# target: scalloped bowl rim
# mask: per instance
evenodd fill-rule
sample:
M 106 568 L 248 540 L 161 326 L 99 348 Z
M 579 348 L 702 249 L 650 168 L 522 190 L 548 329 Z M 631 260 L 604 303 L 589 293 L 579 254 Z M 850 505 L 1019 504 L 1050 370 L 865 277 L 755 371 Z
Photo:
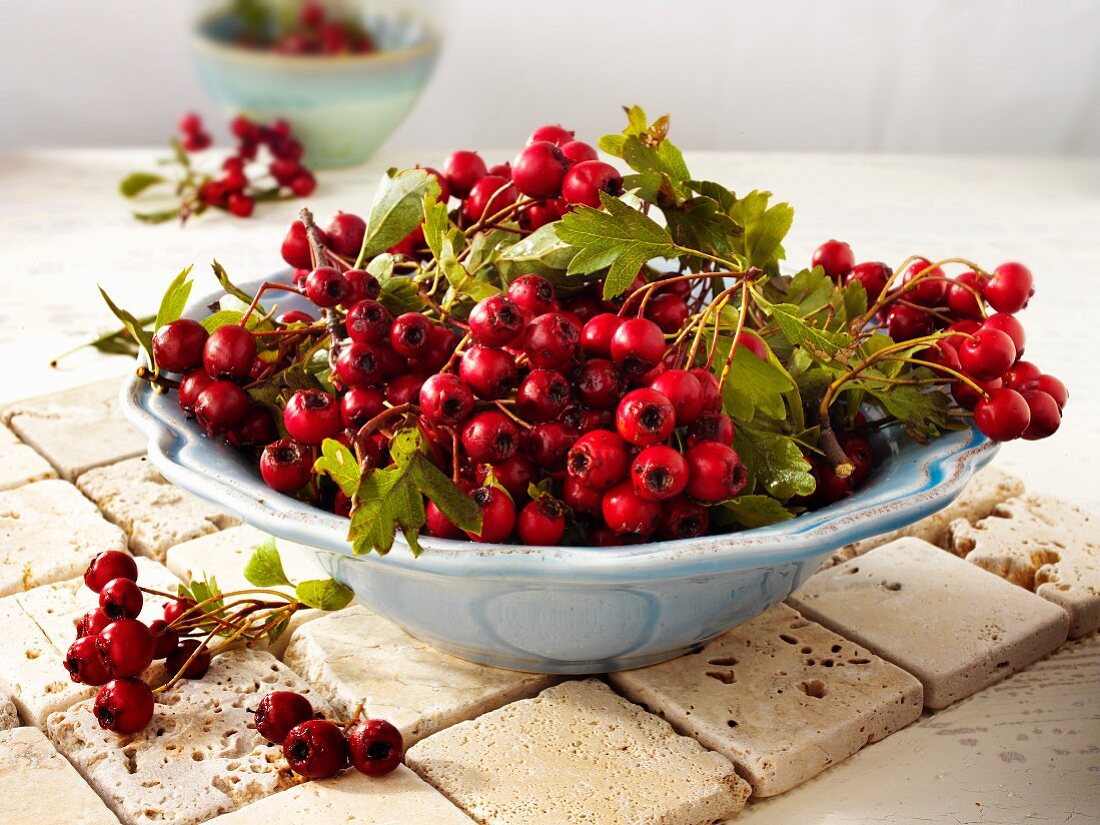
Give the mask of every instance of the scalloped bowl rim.
M 733 533 L 617 547 L 558 546 L 548 547 L 475 543 L 422 536 L 420 542 L 425 552 L 416 558 L 399 533 L 389 555 L 366 554 L 354 557 L 370 563 L 405 567 L 426 574 L 533 579 L 540 581 L 595 580 L 633 581 L 681 575 L 703 575 L 721 570 L 755 568 L 811 558 L 853 542 L 898 529 L 937 511 L 956 498 L 972 475 L 993 458 L 999 446 L 972 427 L 947 433 L 919 449 L 921 457 L 906 482 L 881 491 L 870 504 L 866 488 L 833 505 L 769 526 Z M 347 537 L 348 520 L 269 489 L 257 473 L 236 466 L 228 473 L 216 467 L 232 450 L 205 437 L 166 395 L 155 393 L 149 383 L 132 374 L 121 387 L 120 402 L 126 416 L 148 439 L 148 454 L 154 465 L 173 484 L 235 513 L 249 524 L 279 538 L 344 555 L 353 555 Z M 225 294 L 217 291 L 189 301 L 184 317 L 202 318 L 206 306 Z M 241 288 L 250 292 L 267 278 L 241 284 Z

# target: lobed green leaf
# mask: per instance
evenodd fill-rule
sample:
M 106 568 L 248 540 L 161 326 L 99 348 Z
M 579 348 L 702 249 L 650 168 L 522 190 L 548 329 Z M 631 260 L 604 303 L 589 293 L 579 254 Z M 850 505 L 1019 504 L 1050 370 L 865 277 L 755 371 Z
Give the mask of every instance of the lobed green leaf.
M 285 573 L 274 537 L 269 537 L 264 543 L 256 547 L 244 570 L 244 577 L 254 586 L 264 588 L 293 585 Z

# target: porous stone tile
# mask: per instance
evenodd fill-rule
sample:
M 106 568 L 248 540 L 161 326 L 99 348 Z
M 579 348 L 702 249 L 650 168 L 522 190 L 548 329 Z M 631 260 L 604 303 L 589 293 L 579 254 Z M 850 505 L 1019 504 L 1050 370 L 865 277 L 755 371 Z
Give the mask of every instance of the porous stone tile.
M 64 668 L 64 655 L 74 639 L 76 623 L 83 614 L 98 605 L 98 596 L 84 586 L 81 576 L 66 581 L 42 586 L 0 600 L 0 688 L 12 698 L 26 723 L 43 726 L 49 713 L 66 709 L 95 693 L 96 689 L 71 682 Z M 170 592 L 179 581 L 161 565 L 145 558 L 138 558 L 139 579 L 143 585 Z M 165 599 L 146 594 L 141 619 L 147 622 L 160 617 Z
M 340 823 L 344 825 L 472 825 L 472 821 L 437 791 L 403 765 L 384 777 L 368 777 L 351 770 L 329 780 L 305 782 L 278 794 L 212 820 L 208 825 L 324 825 Z
M 8 825 L 118 825 L 118 820 L 67 761 L 38 729 L 23 727 L 0 732 L 0 822 Z
M 412 638 L 397 625 L 361 606 L 354 606 L 312 621 L 295 631 L 283 660 L 314 685 L 338 712 L 349 717 L 361 703 L 367 716 L 386 719 L 400 729 L 408 745 L 434 732 L 537 693 L 555 681 L 552 676 L 511 671 L 473 663 L 444 654 Z
M 184 542 L 168 549 L 166 560 L 167 567 L 185 582 L 212 576 L 222 591 L 226 592 L 253 587 L 244 576 L 244 569 L 255 548 L 269 539 L 268 535 L 248 525 L 241 525 Z M 279 539 L 276 543 L 285 572 L 292 583 L 330 577 L 318 562 L 315 551 L 307 547 Z M 274 643 L 260 647 L 281 658 L 294 633 L 304 624 L 324 615 L 324 611 L 307 609 L 295 612 L 286 629 Z M 274 588 L 290 594 L 293 589 L 285 587 Z
M 19 726 L 20 722 L 17 710 L 12 702 L 4 693 L 0 692 L 0 731 L 11 729 Z
M 145 440 L 125 419 L 118 402 L 122 378 L 113 378 L 18 402 L 6 407 L 0 416 L 21 439 L 47 458 L 64 479 L 72 481 L 87 470 L 141 454 L 145 451 Z
M 181 542 L 240 524 L 240 520 L 170 484 L 144 456 L 88 471 L 77 479 L 77 485 L 83 493 L 96 503 L 109 520 L 121 527 L 128 535 L 131 549 L 135 552 L 163 561 L 168 548 Z
M 0 423 L 0 491 L 12 489 L 33 482 L 57 477 L 55 470 L 46 460 L 31 447 L 23 443 L 5 426 Z
M 1028 590 L 1063 608 L 1070 616 L 1069 637 L 1078 638 L 1096 632 L 1100 627 L 1100 519 L 1095 514 L 1063 500 L 1048 496 L 1028 495 L 997 505 L 990 516 L 974 524 L 957 520 L 950 527 L 950 539 L 954 551 L 976 565 Z
M 725 758 L 676 733 L 669 724 L 617 695 L 600 681 L 588 680 L 567 682 L 427 738 L 407 751 L 406 763 L 483 825 L 698 825 L 733 815 L 741 809 L 751 789 Z
M 126 548 L 126 538 L 120 529 L 104 519 L 93 504 L 68 482 L 54 479 L 32 483 L 12 490 L 0 492 L 0 596 L 30 589 L 41 584 L 62 580 L 82 573 L 92 558 L 104 550 Z
M 989 515 L 999 503 L 1024 493 L 1024 482 L 1017 477 L 993 467 L 987 467 L 975 474 L 956 500 L 941 510 L 904 528 L 860 541 L 840 549 L 830 557 L 829 565 L 839 564 L 899 538 L 908 537 L 918 538 L 946 549 L 952 549 L 949 537 L 949 526 L 959 519 L 972 523 Z
M 144 730 L 122 738 L 99 727 L 88 700 L 48 718 L 48 734 L 53 742 L 124 823 L 170 822 L 176 825 L 190 825 L 239 808 L 295 784 L 278 748 L 267 744 L 252 726 L 249 708 L 254 708 L 262 696 L 273 690 L 291 690 L 307 694 L 318 707 L 317 698 L 297 675 L 266 653 L 239 649 L 216 657 L 203 680 L 183 680 L 167 693 L 158 695 L 153 717 Z
M 625 695 L 671 722 L 674 728 L 729 758 L 752 785 L 754 796 L 771 796 L 786 791 L 921 717 L 924 692 L 918 679 L 779 603 L 753 620 L 709 643 L 702 651 L 653 666 L 609 675 L 610 682 Z
M 917 677 L 923 683 L 925 707 L 941 709 L 994 683 L 1053 651 L 1067 638 L 1068 615 L 1058 607 L 931 544 L 906 537 L 815 575 L 788 599 L 799 613 L 866 647 Z

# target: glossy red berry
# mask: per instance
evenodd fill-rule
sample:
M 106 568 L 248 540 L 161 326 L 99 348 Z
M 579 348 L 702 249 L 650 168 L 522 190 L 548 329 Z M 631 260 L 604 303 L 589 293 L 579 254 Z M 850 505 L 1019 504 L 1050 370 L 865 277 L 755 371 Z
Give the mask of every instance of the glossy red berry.
M 152 692 L 146 683 L 137 678 L 116 678 L 101 686 L 93 705 L 93 712 L 101 728 L 123 735 L 134 733 L 145 727 L 152 718 L 154 711 L 154 700 Z
M 197 680 L 203 678 L 208 670 L 211 663 L 211 654 L 205 649 L 199 652 L 200 641 L 196 639 L 183 639 L 178 644 L 176 648 L 170 652 L 166 658 L 166 669 L 171 675 L 182 674 L 182 678 Z
M 983 295 L 991 307 L 998 312 L 1015 313 L 1026 307 L 1030 298 L 1034 293 L 1033 275 L 1028 268 L 1020 263 L 1011 262 L 1002 264 L 995 269 L 983 289 Z
M 149 623 L 149 628 L 154 640 L 153 660 L 159 660 L 164 659 L 175 649 L 179 642 L 179 634 L 174 630 L 168 629 L 168 622 L 162 619 L 157 619 Z
M 90 562 L 84 573 L 83 579 L 86 586 L 94 592 L 99 593 L 106 584 L 116 579 L 126 579 L 137 582 L 138 570 L 137 565 L 133 557 L 123 551 L 109 550 L 100 553 Z
M 934 327 L 934 319 L 931 314 L 916 307 L 901 304 L 890 307 L 886 315 L 886 327 L 888 335 L 896 342 L 900 342 L 910 340 L 930 334 Z
M 528 139 L 528 145 L 540 141 L 546 141 L 558 146 L 573 140 L 575 133 L 557 124 L 549 125 L 550 124 L 537 127 L 531 134 Z
M 811 265 L 815 267 L 821 266 L 827 276 L 835 280 L 841 280 L 850 273 L 855 265 L 855 259 L 851 247 L 845 242 L 834 240 L 828 240 L 819 246 L 813 253 Z
M 855 282 L 861 283 L 868 297 L 869 303 L 873 303 L 882 293 L 886 288 L 893 274 L 892 268 L 882 262 L 864 262 L 854 266 L 845 278 L 845 284 L 849 285 Z
M 960 380 L 955 380 L 951 386 L 951 394 L 958 405 L 964 409 L 973 410 L 983 395 L 968 384 Z M 975 384 L 986 394 L 1002 387 L 1002 378 L 997 378 L 990 381 L 970 380 Z
M 340 402 L 341 420 L 345 427 L 357 429 L 384 410 L 384 393 L 376 387 L 351 387 L 341 397 Z
M 862 484 L 870 474 L 873 468 L 873 451 L 869 442 L 864 438 L 854 435 L 845 435 L 840 437 L 839 442 L 842 449 L 852 464 L 854 468 L 850 476 L 853 485 Z
M 685 455 L 689 470 L 689 479 L 686 491 L 690 496 L 702 502 L 713 503 L 735 497 L 743 491 L 747 482 L 747 473 L 739 456 L 730 446 L 712 441 L 705 441 L 689 447 Z
M 230 324 L 220 327 L 210 334 L 203 347 L 203 365 L 206 371 L 212 378 L 224 380 L 239 381 L 248 378 L 257 352 L 256 341 L 252 333 L 245 328 L 236 324 Z
M 418 399 L 420 390 L 425 380 L 426 376 L 422 374 L 403 374 L 390 379 L 386 386 L 386 401 L 395 406 L 407 403 L 415 403 Z
M 342 302 L 345 306 L 352 306 L 362 301 L 377 299 L 381 293 L 381 285 L 373 275 L 363 270 L 352 269 L 342 273 L 350 288 L 350 294 L 346 300 Z
M 463 447 L 473 462 L 495 464 L 510 458 L 518 450 L 520 435 L 518 427 L 507 415 L 495 410 L 488 410 L 478 414 L 468 421 L 462 430 L 461 439 Z
M 143 604 L 143 595 L 135 581 L 129 578 L 122 577 L 109 581 L 100 591 L 99 603 L 102 610 L 113 620 L 124 619 L 134 619 L 140 614 Z
M 664 335 L 659 327 L 649 319 L 633 318 L 624 322 L 614 333 L 611 340 L 610 353 L 612 360 L 629 375 L 642 375 L 660 364 L 666 350 Z
M 637 494 L 632 480 L 626 480 L 613 487 L 605 493 L 601 506 L 601 513 L 607 526 L 616 533 L 647 536 L 656 531 L 662 509 L 658 504 Z
M 689 447 L 701 442 L 713 441 L 732 446 L 735 434 L 735 430 L 732 420 L 727 416 L 720 413 L 708 412 L 702 414 L 689 425 L 687 435 L 687 443 Z
M 478 180 L 484 178 L 488 173 L 485 163 L 476 152 L 459 150 L 451 154 L 444 163 L 443 172 L 451 194 L 461 198 L 465 198 Z
M 204 346 L 209 335 L 199 322 L 188 319 L 179 319 L 163 326 L 158 329 L 152 340 L 152 344 L 155 363 L 161 370 L 177 373 L 184 373 L 201 366 Z
M 1004 374 L 1004 386 L 1021 392 L 1034 389 L 1042 372 L 1035 364 L 1027 361 L 1019 360 Z
M 647 500 L 654 501 L 662 501 L 676 497 L 682 493 L 688 483 L 688 467 L 684 458 L 676 449 L 663 445 L 654 445 L 644 449 L 631 461 L 631 477 L 636 494 Z
M 615 333 L 622 325 L 626 319 L 615 313 L 602 312 L 593 316 L 586 322 L 581 331 L 580 343 L 585 354 L 592 357 L 605 358 L 611 358 L 611 343 Z
M 594 514 L 599 513 L 602 505 L 603 490 L 588 486 L 571 475 L 567 475 L 563 485 L 565 503 L 576 512 Z
M 595 148 L 585 142 L 577 140 L 571 140 L 564 143 L 560 144 L 560 149 L 567 161 L 571 164 L 598 159 L 598 154 Z
M 945 329 L 948 334 L 942 341 L 954 348 L 957 352 L 959 347 L 975 332 L 980 328 L 980 321 L 972 319 L 966 319 L 952 323 Z
M 661 539 L 670 540 L 693 538 L 705 535 L 709 528 L 709 513 L 707 508 L 682 496 L 663 503 L 659 525 L 658 534 Z
M 181 382 L 177 394 L 177 401 L 181 409 L 188 414 L 193 414 L 198 395 L 215 381 L 202 369 L 196 369 L 187 374 Z
M 645 317 L 657 324 L 664 334 L 673 334 L 679 332 L 685 324 L 690 314 L 690 310 L 685 300 L 680 296 L 668 293 L 655 295 L 648 303 L 645 310 Z
M 960 362 L 965 372 L 977 379 L 984 381 L 1002 377 L 1016 360 L 1016 349 L 1011 337 L 999 329 L 983 326 L 959 347 L 958 354 Z
M 478 344 L 489 347 L 501 347 L 511 344 L 523 333 L 526 322 L 519 308 L 514 302 L 502 295 L 495 295 L 484 299 L 477 303 L 471 311 L 468 320 L 471 336 Z
M 625 385 L 621 374 L 612 362 L 603 358 L 592 358 L 581 363 L 574 373 L 573 382 L 578 399 L 590 408 L 601 410 L 615 409 L 624 393 Z
M 69 648 L 66 654 L 64 665 L 73 682 L 96 686 L 104 684 L 111 679 L 99 656 L 95 635 L 85 635 L 77 639 Z
M 530 546 L 555 546 L 559 544 L 564 535 L 566 525 L 565 512 L 560 502 L 550 496 L 540 496 L 539 498 L 527 503 L 519 515 L 517 522 L 518 537 L 523 544 Z
M 1059 429 L 1062 417 L 1062 411 L 1056 400 L 1047 393 L 1035 390 L 1031 390 L 1021 393 L 1029 409 L 1030 417 L 1029 423 L 1021 436 L 1027 440 L 1036 440 L 1048 437 Z
M 249 408 L 240 424 L 228 432 L 226 437 L 230 444 L 239 449 L 247 447 L 255 447 L 265 445 L 278 438 L 278 431 L 270 408 L 263 405 L 253 403 Z
M 348 334 L 352 341 L 358 343 L 377 343 L 388 339 L 390 329 L 393 323 L 393 316 L 385 306 L 374 300 L 368 299 L 357 302 L 351 306 L 347 313 L 345 321 Z
M 312 270 L 305 279 L 304 292 L 307 298 L 316 305 L 323 308 L 330 308 L 350 302 L 352 291 L 351 285 L 340 271 L 330 266 L 321 266 Z
M 537 317 L 527 325 L 523 340 L 523 348 L 532 367 L 553 370 L 564 370 L 570 367 L 577 356 L 580 337 L 580 327 L 569 316 L 559 312 L 550 312 Z
M 465 533 L 453 523 L 433 501 L 428 500 L 425 507 L 426 519 L 425 524 L 428 534 L 436 538 L 451 539 L 467 539 Z
M 185 615 L 189 618 L 195 615 L 191 610 L 196 607 L 196 603 L 190 598 L 182 597 L 166 603 L 163 608 L 163 612 L 164 620 L 170 624 L 176 621 Z
M 902 288 L 900 292 L 901 298 L 911 303 L 926 307 L 934 307 L 942 305 L 947 292 L 948 285 L 943 271 L 940 267 L 931 267 L 931 262 L 921 258 L 917 260 L 908 267 L 901 279 Z M 917 282 L 912 287 L 906 287 L 913 282 Z
M 293 727 L 283 741 L 283 752 L 291 770 L 309 780 L 330 778 L 349 765 L 348 743 L 341 728 L 329 721 L 313 719 L 303 722 Z
M 569 475 L 588 487 L 600 490 L 605 490 L 626 478 L 629 470 L 629 457 L 627 444 L 621 436 L 608 430 L 595 430 L 581 436 L 568 452 L 567 467 Z
M 77 637 L 82 638 L 87 636 L 94 637 L 98 635 L 112 620 L 100 607 L 93 610 L 89 611 L 83 615 L 77 624 Z
M 390 773 L 401 763 L 404 753 L 403 739 L 399 730 L 391 724 L 383 720 L 372 719 L 356 723 L 348 732 L 348 740 L 351 764 L 360 772 L 369 776 L 381 776 Z
M 590 160 L 573 164 L 568 170 L 562 182 L 562 198 L 569 204 L 582 204 L 599 209 L 601 205 L 599 193 L 603 192 L 613 197 L 617 197 L 623 193 L 622 175 L 612 166 L 599 160 Z
M 1045 393 L 1051 396 L 1056 402 L 1060 409 L 1064 409 L 1069 397 L 1068 390 L 1060 379 L 1048 374 L 1044 374 L 1039 376 L 1035 383 L 1034 389 Z
M 559 146 L 547 141 L 536 141 L 529 144 L 521 151 L 512 164 L 512 179 L 519 191 L 526 196 L 537 199 L 548 198 L 557 198 L 561 193 L 562 182 L 569 167 L 569 163 Z
M 288 401 L 283 414 L 284 425 L 290 437 L 306 445 L 319 445 L 327 438 L 334 438 L 339 432 L 342 426 L 339 405 L 331 394 L 320 390 L 311 389 L 296 391 Z
M 1023 356 L 1026 343 L 1026 335 L 1023 325 L 1015 316 L 1007 313 L 995 313 L 987 318 L 982 324 L 982 328 L 993 328 L 1002 331 L 1012 339 L 1016 353 L 1017 360 Z
M 569 206 L 561 198 L 556 199 L 539 201 L 525 207 L 518 214 L 518 222 L 523 229 L 532 232 L 563 217 L 569 210 Z
M 539 467 L 550 472 L 557 472 L 565 469 L 567 457 L 578 436 L 577 432 L 560 421 L 537 423 L 523 434 L 523 450 Z
M 999 441 L 1010 441 L 1023 435 L 1030 423 L 1030 408 L 1024 397 L 1014 390 L 1007 388 L 999 388 L 989 393 L 988 397 L 980 399 L 974 409 L 974 421 L 979 430 L 990 438 Z
M 462 214 L 470 224 L 486 219 L 491 219 L 516 202 L 518 195 L 516 189 L 508 178 L 497 175 L 487 175 L 476 182 L 463 202 Z
M 113 678 L 121 678 L 137 676 L 148 667 L 152 660 L 154 643 L 152 636 L 147 626 L 141 622 L 134 619 L 121 619 L 113 622 L 102 630 L 97 638 L 97 646 L 103 666 Z
M 516 519 L 515 506 L 507 494 L 499 488 L 483 486 L 472 491 L 470 495 L 480 509 L 482 516 L 482 526 L 479 532 L 466 531 L 467 536 L 472 540 L 488 543 L 504 542 L 512 533 Z
M 242 424 L 251 406 L 251 401 L 243 389 L 235 383 L 223 380 L 215 380 L 199 393 L 194 406 L 194 414 L 198 422 L 208 433 L 215 434 L 226 433 Z
M 666 441 L 671 435 L 676 425 L 676 413 L 672 403 L 664 394 L 652 389 L 644 388 L 631 391 L 624 396 L 616 411 L 616 428 L 620 436 L 631 444 L 643 447 Z
M 297 491 L 311 480 L 314 461 L 313 455 L 307 447 L 291 438 L 285 438 L 267 445 L 262 452 L 259 463 L 261 475 L 267 485 L 278 492 L 289 493 Z
M 290 226 L 282 242 L 281 249 L 282 256 L 288 265 L 297 269 L 310 269 L 314 266 L 308 237 L 304 224 L 299 220 L 295 220 Z M 321 242 L 327 244 L 327 237 L 321 232 Z
M 530 274 L 521 276 L 513 281 L 508 287 L 507 296 L 514 304 L 527 313 L 533 318 L 549 312 L 555 312 L 559 310 L 559 305 L 556 299 L 555 290 L 550 282 L 538 275 Z
M 516 392 L 516 411 L 522 419 L 532 422 L 544 422 L 557 419 L 572 400 L 572 394 L 569 383 L 560 372 L 543 369 L 534 369 L 524 378 Z
M 960 319 L 983 319 L 983 303 L 982 294 L 987 278 L 976 272 L 968 271 L 959 275 L 947 289 L 947 305 L 954 317 Z
M 398 316 L 394 321 L 390 330 L 390 344 L 397 353 L 407 358 L 415 358 L 425 353 L 430 345 L 432 322 L 422 314 L 415 312 L 409 312 Z
M 366 223 L 360 216 L 339 211 L 332 219 L 325 231 L 328 239 L 328 247 L 338 255 L 354 260 L 359 255 L 366 229 Z
M 293 193 L 299 197 L 308 197 L 316 189 L 316 179 L 310 172 L 302 171 L 292 179 L 289 186 Z
M 684 426 L 692 423 L 702 414 L 704 405 L 704 392 L 697 377 L 687 370 L 669 369 L 657 376 L 650 384 L 650 388 L 666 396 L 672 404 L 675 411 L 676 426 Z
M 718 379 L 710 370 L 700 367 L 688 370 L 698 380 L 703 391 L 703 412 L 718 412 L 722 407 L 722 399 Z
M 518 372 L 514 357 L 503 350 L 474 345 L 469 347 L 463 354 L 459 363 L 459 375 L 463 382 L 468 385 L 479 398 L 490 400 L 503 398 L 510 394 L 516 383 Z
M 474 397 L 470 388 L 456 375 L 445 373 L 430 375 L 421 387 L 419 394 L 419 404 L 423 415 L 430 423 L 452 426 L 462 423 L 470 417 L 474 406 Z
M 362 343 L 354 342 L 341 348 L 335 362 L 336 375 L 343 386 L 353 388 L 365 387 L 382 382 L 384 376 L 384 357 L 381 346 L 376 343 Z

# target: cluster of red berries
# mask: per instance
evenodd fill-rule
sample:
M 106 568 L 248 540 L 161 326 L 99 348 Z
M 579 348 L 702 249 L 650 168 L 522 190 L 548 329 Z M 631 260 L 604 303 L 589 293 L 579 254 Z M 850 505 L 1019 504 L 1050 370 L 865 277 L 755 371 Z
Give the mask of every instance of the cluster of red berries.
M 332 56 L 346 54 L 367 54 L 377 51 L 377 47 L 369 32 L 356 22 L 351 20 L 333 18 L 322 3 L 312 1 L 303 3 L 297 16 L 296 25 L 281 34 L 270 46 L 271 50 L 281 55 L 321 55 Z M 258 46 L 268 45 L 245 40 L 241 45 Z
M 990 273 L 971 268 L 950 279 L 941 267 L 919 257 L 911 262 L 898 280 L 889 266 L 880 262 L 857 263 L 849 244 L 831 239 L 817 248 L 811 261 L 833 279 L 846 283 L 861 282 L 878 312 L 878 319 L 895 342 L 934 339 L 917 357 L 942 377 L 954 378 L 950 390 L 958 406 L 973 411 L 976 426 L 991 439 L 1006 441 L 1021 438 L 1032 440 L 1048 437 L 1058 429 L 1069 392 L 1059 378 L 1044 373 L 1032 363 L 1022 360 L 1026 341 L 1025 330 L 1016 314 L 1025 309 L 1035 290 L 1031 271 L 1020 262 L 1003 263 Z
M 404 753 L 403 738 L 399 730 L 387 721 L 373 719 L 342 724 L 314 717 L 314 709 L 306 696 L 290 691 L 276 691 L 264 696 L 254 713 L 254 723 L 258 732 L 270 742 L 280 744 L 285 758 L 293 771 L 306 779 L 321 779 L 333 776 L 350 765 L 367 776 L 380 776 L 390 773 L 401 763 Z
M 166 671 L 184 678 L 199 679 L 207 672 L 211 657 L 198 640 L 183 638 L 178 630 L 181 619 L 196 605 L 186 598 L 166 603 L 163 618 L 146 624 L 138 619 L 144 603 L 143 592 L 137 584 L 138 570 L 134 559 L 123 551 L 102 552 L 91 562 L 84 575 L 85 586 L 99 595 L 100 606 L 86 613 L 77 624 L 77 640 L 67 650 L 65 666 L 74 682 L 101 687 L 94 701 L 94 713 L 103 728 L 122 734 L 132 733 L 144 727 L 152 718 L 154 706 L 153 692 L 140 677 L 154 660 L 165 659 Z

